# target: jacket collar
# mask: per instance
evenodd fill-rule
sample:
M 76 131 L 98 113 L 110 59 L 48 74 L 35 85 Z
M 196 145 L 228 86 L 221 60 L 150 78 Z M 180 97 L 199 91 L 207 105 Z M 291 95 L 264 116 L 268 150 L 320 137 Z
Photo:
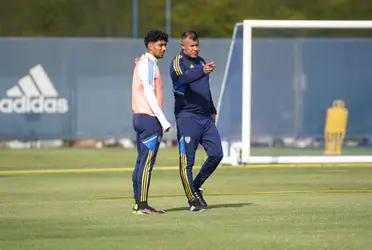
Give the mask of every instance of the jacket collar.
M 143 55 L 149 57 L 151 59 L 156 62 L 157 62 L 157 61 L 156 57 L 151 54 L 148 52 L 147 52 Z
M 187 55 L 182 51 L 184 50 L 181 50 L 180 52 L 180 56 L 181 54 L 184 58 L 185 57 L 190 60 L 194 61 L 196 58 L 192 58 Z

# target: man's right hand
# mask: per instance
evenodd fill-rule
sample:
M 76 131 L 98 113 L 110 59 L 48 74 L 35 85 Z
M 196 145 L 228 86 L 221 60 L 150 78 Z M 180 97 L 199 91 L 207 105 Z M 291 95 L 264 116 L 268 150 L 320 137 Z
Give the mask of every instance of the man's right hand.
M 169 131 L 171 127 L 171 126 L 172 125 L 168 124 L 164 126 L 163 127 L 163 131 L 164 133 L 169 132 Z
M 163 131 L 164 133 L 169 132 L 170 128 L 170 127 L 163 129 Z
M 211 63 L 204 64 L 203 69 L 203 70 L 205 74 L 209 74 L 209 73 L 213 72 L 213 71 L 215 67 L 215 63 L 213 62 L 209 62 Z

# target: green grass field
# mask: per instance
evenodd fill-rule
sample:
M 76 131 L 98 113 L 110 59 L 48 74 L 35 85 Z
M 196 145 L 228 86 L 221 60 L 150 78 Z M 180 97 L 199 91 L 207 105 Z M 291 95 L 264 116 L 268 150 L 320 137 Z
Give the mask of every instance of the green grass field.
M 200 213 L 187 211 L 186 202 L 177 169 L 177 152 L 173 149 L 162 149 L 153 173 L 150 191 L 150 205 L 167 210 L 166 215 L 135 215 L 131 214 L 132 202 L 131 170 L 135 160 L 135 151 L 120 149 L 52 149 L 14 150 L 0 149 L 0 250 L 11 250 L 36 249 L 40 250 L 75 249 L 103 250 L 110 249 L 140 250 L 189 249 L 253 249 L 257 250 L 310 249 L 370 249 L 372 242 L 372 167 L 342 166 L 282 167 L 220 167 L 205 185 L 210 210 Z M 203 162 L 205 155 L 199 151 L 197 165 Z

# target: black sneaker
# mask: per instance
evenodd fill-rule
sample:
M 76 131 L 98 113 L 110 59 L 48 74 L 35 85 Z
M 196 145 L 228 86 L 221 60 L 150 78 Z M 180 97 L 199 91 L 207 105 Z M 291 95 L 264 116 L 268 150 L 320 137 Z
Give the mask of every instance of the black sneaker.
M 165 214 L 165 211 L 161 210 L 154 209 L 154 208 L 146 204 L 145 206 L 140 206 L 137 204 L 135 204 L 133 208 L 132 214 L 133 213 L 138 215 L 145 214 Z
M 202 205 L 203 205 L 206 209 L 208 205 L 207 204 L 207 203 L 203 197 L 203 191 L 205 191 L 201 188 L 197 188 L 199 189 L 196 189 L 196 193 L 200 199 Z
M 189 210 L 192 211 L 198 212 L 199 211 L 203 211 L 207 209 L 202 205 L 200 198 L 197 196 L 196 196 L 190 200 L 189 201 Z

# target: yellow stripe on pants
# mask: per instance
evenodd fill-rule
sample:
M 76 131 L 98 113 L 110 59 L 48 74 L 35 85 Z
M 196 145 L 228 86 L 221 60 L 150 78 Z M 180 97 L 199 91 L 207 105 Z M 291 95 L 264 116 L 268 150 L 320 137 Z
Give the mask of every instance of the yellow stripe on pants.
M 181 179 L 183 183 L 186 195 L 189 200 L 193 198 L 193 194 L 192 191 L 188 178 L 186 169 L 187 165 L 187 157 L 186 155 L 181 153 L 180 171 Z
M 153 153 L 150 149 L 149 151 L 146 160 L 142 176 L 141 193 L 141 202 L 146 201 L 147 201 L 147 192 L 149 176 L 150 172 L 150 167 Z

